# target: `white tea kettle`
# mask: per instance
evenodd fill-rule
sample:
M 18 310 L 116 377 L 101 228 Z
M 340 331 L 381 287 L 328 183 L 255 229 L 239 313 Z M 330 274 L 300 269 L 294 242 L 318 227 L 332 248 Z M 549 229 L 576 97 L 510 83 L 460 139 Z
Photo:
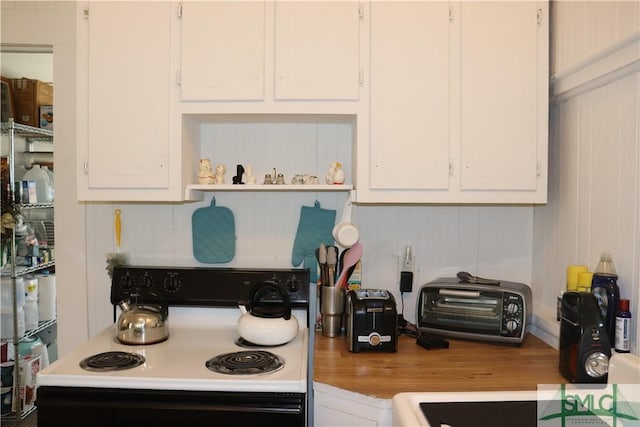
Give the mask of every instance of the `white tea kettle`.
M 287 343 L 297 336 L 299 327 L 296 317 L 291 315 L 291 306 L 288 293 L 280 284 L 270 281 L 264 281 L 256 284 L 252 290 L 249 301 L 245 303 L 240 303 L 239 307 L 242 313 L 237 324 L 237 331 L 242 338 L 254 344 L 261 345 L 279 345 Z

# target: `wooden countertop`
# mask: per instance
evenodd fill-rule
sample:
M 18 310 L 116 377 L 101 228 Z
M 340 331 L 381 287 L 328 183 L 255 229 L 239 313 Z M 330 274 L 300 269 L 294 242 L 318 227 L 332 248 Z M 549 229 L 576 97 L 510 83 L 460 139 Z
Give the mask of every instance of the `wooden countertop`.
M 314 381 L 341 388 L 350 391 L 379 398 L 388 399 L 401 392 L 434 392 L 529 390 L 537 390 L 537 384 L 559 384 L 567 382 L 560 374 L 558 368 L 559 356 L 558 351 L 529 333 L 520 347 L 514 345 L 472 341 L 447 338 L 450 344 L 448 349 L 427 350 L 417 345 L 415 339 L 402 335 L 399 339 L 397 353 L 362 352 L 358 353 L 349 353 L 345 337 L 327 338 L 318 333 L 315 341 Z

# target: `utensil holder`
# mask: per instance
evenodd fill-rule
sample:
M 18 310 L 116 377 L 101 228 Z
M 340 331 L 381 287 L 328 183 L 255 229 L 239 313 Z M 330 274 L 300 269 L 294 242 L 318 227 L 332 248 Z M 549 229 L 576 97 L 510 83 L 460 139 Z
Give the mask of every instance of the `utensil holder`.
M 335 337 L 341 335 L 342 323 L 342 316 L 344 311 L 345 299 L 345 292 L 343 288 L 335 286 L 322 286 L 321 291 L 321 303 L 322 325 L 322 335 L 328 337 Z

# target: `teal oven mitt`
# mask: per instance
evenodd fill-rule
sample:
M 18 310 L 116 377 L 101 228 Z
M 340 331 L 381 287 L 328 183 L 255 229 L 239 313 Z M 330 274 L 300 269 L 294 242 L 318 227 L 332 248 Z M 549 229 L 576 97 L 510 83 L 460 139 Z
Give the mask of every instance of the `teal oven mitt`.
M 292 258 L 292 263 L 295 268 L 303 262 L 303 267 L 310 269 L 311 282 L 317 283 L 317 261 L 315 257 L 315 250 L 322 243 L 328 246 L 333 244 L 332 230 L 335 222 L 336 210 L 322 209 L 318 201 L 316 201 L 314 207 L 306 206 L 302 206 L 296 235 L 293 247 Z

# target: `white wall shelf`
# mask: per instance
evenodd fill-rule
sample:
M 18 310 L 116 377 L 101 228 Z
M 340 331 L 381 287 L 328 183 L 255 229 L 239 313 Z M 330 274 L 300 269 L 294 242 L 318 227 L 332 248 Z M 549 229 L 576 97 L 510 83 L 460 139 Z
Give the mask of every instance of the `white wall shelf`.
M 202 200 L 202 192 L 209 192 L 230 191 L 239 192 L 262 192 L 266 191 L 277 192 L 349 192 L 353 190 L 353 185 L 322 185 L 304 185 L 282 184 L 241 184 L 219 184 L 205 185 L 195 184 L 186 186 L 185 195 L 185 200 Z

